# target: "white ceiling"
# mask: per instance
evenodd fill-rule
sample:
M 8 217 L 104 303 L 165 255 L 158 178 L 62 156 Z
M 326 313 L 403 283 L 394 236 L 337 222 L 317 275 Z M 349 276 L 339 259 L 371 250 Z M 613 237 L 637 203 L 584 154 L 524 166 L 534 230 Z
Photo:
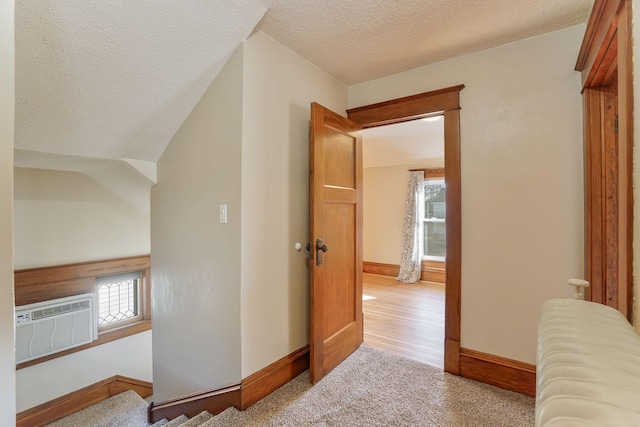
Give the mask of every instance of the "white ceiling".
M 363 129 L 363 168 L 408 165 L 419 167 L 444 167 L 444 121 L 440 115 L 440 119 L 436 121 L 428 121 L 421 119 L 409 121 L 391 125 Z
M 592 6 L 593 0 L 298 0 L 184 0 L 179 2 L 168 0 L 16 0 L 16 156 L 22 166 L 29 166 L 31 152 L 80 157 L 157 161 L 174 134 L 236 47 L 258 28 L 348 85 L 354 84 L 460 55 L 585 22 Z

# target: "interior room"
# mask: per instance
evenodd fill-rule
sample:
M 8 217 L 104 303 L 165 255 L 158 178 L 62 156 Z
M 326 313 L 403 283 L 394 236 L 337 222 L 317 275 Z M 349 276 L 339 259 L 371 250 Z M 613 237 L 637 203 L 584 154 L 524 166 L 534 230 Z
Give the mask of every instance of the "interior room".
M 306 424 L 455 425 L 546 425 L 565 418 L 583 424 L 640 425 L 636 407 L 640 381 L 633 373 L 640 362 L 637 292 L 640 239 L 636 224 L 638 116 L 640 61 L 640 8 L 631 0 L 596 0 L 477 2 L 425 0 L 420 2 L 267 0 L 115 2 L 0 0 L 0 426 L 95 425 L 93 410 L 116 403 L 130 409 L 97 415 L 104 425 L 123 425 L 122 419 L 135 419 L 134 427 L 191 420 L 191 425 Z M 400 357 L 388 344 L 400 336 L 395 320 L 423 306 L 413 294 L 394 301 L 396 313 L 374 313 L 388 286 L 409 291 L 421 285 L 394 281 L 401 273 L 436 285 L 441 307 L 425 310 L 443 320 L 437 357 L 409 334 L 410 353 Z M 404 148 L 371 160 L 361 146 L 393 123 L 417 124 L 440 115 L 445 154 L 400 161 Z M 415 246 L 386 241 L 384 230 L 403 237 L 408 187 L 413 172 L 422 172 L 424 199 L 414 211 L 422 230 Z M 402 189 L 381 200 L 376 190 L 397 183 Z M 422 247 L 433 259 L 402 263 Z M 374 338 L 370 328 L 376 322 L 395 336 Z M 553 328 L 576 340 L 554 339 Z M 581 364 L 568 354 L 592 354 Z
M 423 184 L 444 185 L 444 135 L 443 116 L 437 115 L 427 118 L 363 130 L 363 191 L 364 205 L 363 286 L 364 342 L 368 344 L 443 368 L 445 274 L 444 207 L 444 191 L 439 191 L 433 202 L 425 201 L 424 187 L 420 188 L 419 203 L 423 205 L 419 215 L 418 227 L 412 227 L 410 232 L 422 236 L 420 263 L 421 276 L 418 282 L 405 284 L 395 279 L 399 276 L 404 234 L 405 206 L 407 196 L 409 171 L 423 169 Z M 439 227 L 429 234 L 430 228 Z

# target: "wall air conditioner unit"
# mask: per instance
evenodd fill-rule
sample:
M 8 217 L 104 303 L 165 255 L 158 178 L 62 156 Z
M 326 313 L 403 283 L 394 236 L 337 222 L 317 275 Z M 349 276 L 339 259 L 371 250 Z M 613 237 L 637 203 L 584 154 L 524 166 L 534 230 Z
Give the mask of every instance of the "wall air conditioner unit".
M 91 342 L 97 338 L 97 319 L 95 313 L 95 294 L 89 293 L 16 307 L 15 317 L 16 333 L 16 363 L 21 363 Z

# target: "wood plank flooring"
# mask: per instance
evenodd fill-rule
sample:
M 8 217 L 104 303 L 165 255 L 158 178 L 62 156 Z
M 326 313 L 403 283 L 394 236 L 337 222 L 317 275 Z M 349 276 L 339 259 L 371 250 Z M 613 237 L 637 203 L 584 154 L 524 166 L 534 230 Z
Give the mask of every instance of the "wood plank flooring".
M 444 364 L 444 323 L 445 289 L 444 283 L 420 282 L 413 284 L 397 282 L 394 277 L 363 273 L 364 340 L 368 345 L 441 368 Z

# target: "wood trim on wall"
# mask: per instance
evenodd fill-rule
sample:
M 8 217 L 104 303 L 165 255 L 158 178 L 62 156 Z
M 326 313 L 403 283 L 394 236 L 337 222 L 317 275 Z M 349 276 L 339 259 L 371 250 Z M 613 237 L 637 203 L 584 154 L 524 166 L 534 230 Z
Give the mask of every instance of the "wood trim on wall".
M 633 159 L 633 95 L 631 14 L 632 2 L 628 0 L 596 0 L 591 15 L 575 68 L 582 73 L 584 109 L 585 149 L 585 261 L 586 279 L 592 284 L 587 290 L 587 299 L 617 308 L 631 321 L 633 310 Z
M 148 422 L 156 422 L 164 418 L 172 419 L 184 414 L 191 417 L 205 410 L 215 415 L 232 406 L 244 410 L 301 374 L 309 368 L 309 345 L 306 345 L 242 380 L 241 384 L 236 384 L 219 389 L 199 393 L 168 401 L 157 404 L 151 403 L 148 412 Z
M 447 257 L 446 267 L 445 328 L 445 342 L 444 371 L 459 374 L 459 352 L 461 313 L 461 262 L 462 258 L 461 237 L 461 171 L 460 148 L 460 91 L 464 88 L 464 84 L 443 89 L 347 110 L 349 119 L 360 124 L 365 128 L 401 122 L 423 117 L 433 113 L 444 112 L 445 182 L 447 187 L 446 212 L 447 233 L 446 237 Z
M 409 169 L 410 172 L 417 171 L 423 171 L 425 179 L 444 178 L 444 174 L 445 172 L 444 168 L 420 168 L 416 169 Z
M 490 384 L 505 389 L 523 394 L 528 396 L 535 397 L 536 387 L 536 366 L 522 362 L 469 349 L 460 348 L 460 375 L 466 378 Z
M 16 419 L 16 427 L 40 427 L 53 422 L 101 401 L 125 391 L 132 390 L 138 393 L 141 397 L 145 398 L 153 394 L 152 383 L 118 375 L 106 379 L 35 407 L 17 414 Z
M 433 261 L 422 261 L 422 267 L 420 280 L 438 283 L 446 284 L 446 271 L 445 262 Z M 364 261 L 363 264 L 363 272 L 367 273 L 383 275 L 392 277 L 396 277 L 399 275 L 400 265 L 371 262 Z
M 459 101 L 459 92 L 464 88 L 464 84 L 442 89 L 373 104 L 349 109 L 347 111 L 349 119 L 357 123 L 361 124 L 364 128 L 373 127 L 413 120 L 425 117 L 433 113 L 441 112 L 460 108 Z
M 141 295 L 141 320 L 108 330 L 99 331 L 98 338 L 90 343 L 19 364 L 15 368 L 20 369 L 80 351 L 113 341 L 131 335 L 150 330 L 152 326 L 151 320 L 150 291 L 150 255 L 98 261 L 16 270 L 14 274 L 15 306 L 18 306 L 86 293 L 96 292 L 96 278 L 103 276 L 143 271 Z
M 228 408 L 232 406 L 239 408 L 240 404 L 241 384 L 233 384 L 222 388 L 211 390 L 190 395 L 157 404 L 151 403 L 148 408 L 148 422 L 154 423 L 164 418 L 171 420 L 184 414 L 190 418 L 205 410 L 209 411 L 212 415 L 216 415 Z
M 241 389 L 241 409 L 244 410 L 266 396 L 293 379 L 309 368 L 309 346 L 307 345 L 242 380 Z
M 627 0 L 596 0 L 593 7 L 577 60 L 575 69 L 582 72 L 582 80 L 583 88 L 593 86 L 597 86 L 596 75 L 600 74 L 598 70 L 608 70 L 612 68 L 610 62 L 613 58 L 612 55 L 607 55 L 607 51 L 613 52 L 607 48 L 616 42 L 617 24 L 618 15 Z

